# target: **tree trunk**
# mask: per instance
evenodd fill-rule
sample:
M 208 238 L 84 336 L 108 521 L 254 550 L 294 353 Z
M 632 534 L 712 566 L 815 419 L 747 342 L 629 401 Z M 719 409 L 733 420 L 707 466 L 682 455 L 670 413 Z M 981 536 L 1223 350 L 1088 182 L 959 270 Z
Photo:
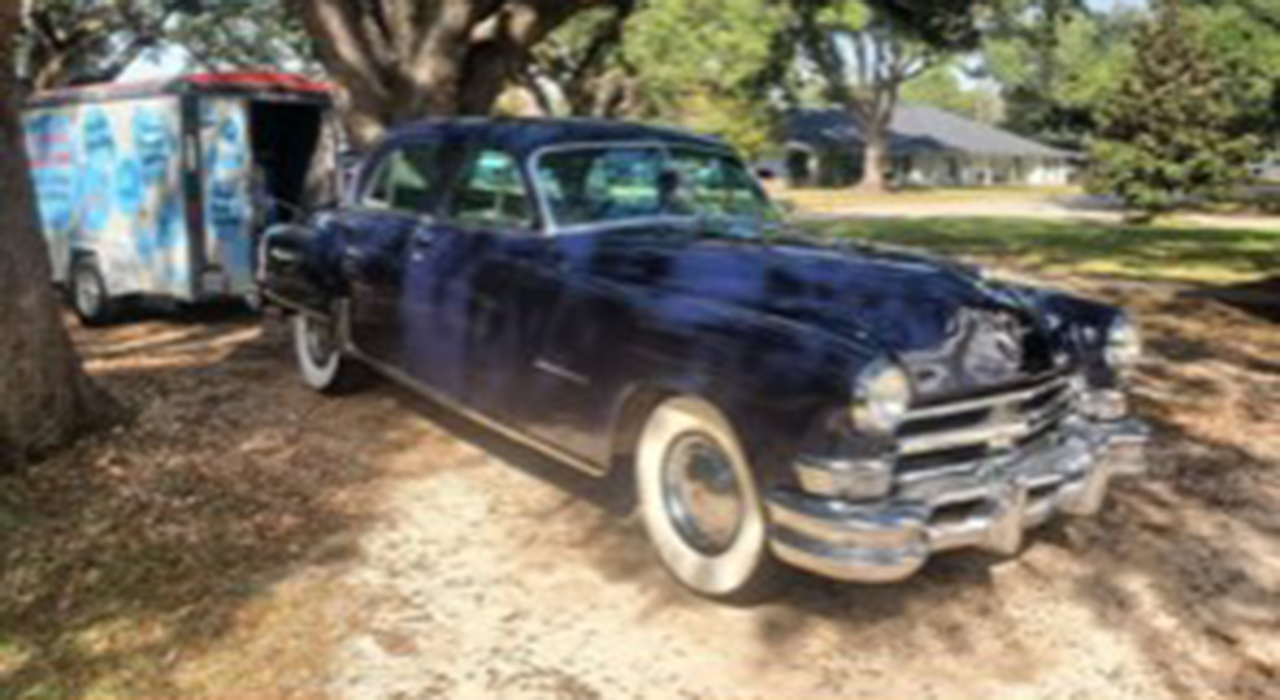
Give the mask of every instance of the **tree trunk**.
M 862 178 L 857 186 L 859 190 L 871 193 L 883 193 L 887 191 L 885 172 L 888 166 L 889 150 L 889 137 L 887 123 L 878 119 L 868 120 L 863 130 L 864 141 Z
M 0 229 L 0 471 L 11 470 L 67 444 L 88 429 L 98 424 L 109 403 L 83 373 L 78 356 L 65 330 L 52 286 L 49 256 L 36 213 L 20 119 L 20 86 L 13 72 L 14 36 L 20 1 L 0 0 L 0 93 L 0 205 L 4 224 Z
M 316 45 L 318 57 L 337 86 L 340 105 L 352 140 L 359 146 L 371 145 L 387 128 L 403 122 L 430 117 L 489 114 L 502 90 L 520 78 L 523 66 L 531 60 L 530 50 L 571 16 L 591 7 L 630 0 L 456 0 L 412 3 L 393 0 L 284 0 L 299 16 Z

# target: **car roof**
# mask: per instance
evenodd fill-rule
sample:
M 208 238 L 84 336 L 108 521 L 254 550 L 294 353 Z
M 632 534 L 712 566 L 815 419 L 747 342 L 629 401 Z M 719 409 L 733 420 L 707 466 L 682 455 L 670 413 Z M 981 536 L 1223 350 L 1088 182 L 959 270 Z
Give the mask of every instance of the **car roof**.
M 464 118 L 449 118 L 418 121 L 395 129 L 387 137 L 387 143 L 415 137 L 482 138 L 518 156 L 526 156 L 542 148 L 564 144 L 651 141 L 729 150 L 729 146 L 722 140 L 677 129 L 626 122 L 598 119 Z

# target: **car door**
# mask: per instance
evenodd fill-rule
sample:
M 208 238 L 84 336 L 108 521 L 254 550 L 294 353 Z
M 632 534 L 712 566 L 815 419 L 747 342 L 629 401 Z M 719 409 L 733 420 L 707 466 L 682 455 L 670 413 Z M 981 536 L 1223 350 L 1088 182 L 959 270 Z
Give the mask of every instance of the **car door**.
M 437 226 L 417 232 L 410 243 L 402 311 L 407 367 L 415 379 L 456 401 L 496 418 L 509 419 L 522 393 L 530 329 L 522 312 L 535 303 L 527 295 L 531 270 L 537 266 L 545 247 L 543 239 L 537 234 L 534 207 L 516 156 L 479 138 L 468 145 L 456 180 L 445 198 Z
M 402 369 L 407 361 L 408 344 L 404 311 L 406 295 L 412 291 L 406 288 L 407 262 L 431 240 L 436 209 L 448 183 L 446 157 L 449 147 L 441 140 L 421 138 L 390 145 L 374 157 L 357 187 L 355 206 L 343 211 L 333 224 L 343 228 L 347 244 L 341 265 L 349 287 L 352 342 L 366 357 Z

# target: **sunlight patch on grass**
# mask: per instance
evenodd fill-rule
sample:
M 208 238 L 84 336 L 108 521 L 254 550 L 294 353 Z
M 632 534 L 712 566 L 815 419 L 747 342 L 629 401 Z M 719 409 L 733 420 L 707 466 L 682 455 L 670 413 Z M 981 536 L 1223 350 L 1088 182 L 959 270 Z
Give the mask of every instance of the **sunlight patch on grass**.
M 896 206 L 918 204 L 966 202 L 1027 202 L 1048 201 L 1056 198 L 1082 195 L 1080 188 L 1071 186 L 1053 187 L 1002 187 L 946 188 L 912 189 L 897 192 L 871 193 L 850 189 L 799 189 L 781 188 L 773 190 L 776 200 L 788 203 L 797 210 L 818 212 L 846 209 L 858 206 L 881 205 L 891 205 Z
M 970 258 L 977 261 L 1063 273 L 1079 273 L 1151 280 L 1213 284 L 1234 284 L 1280 274 L 1280 230 L 1231 230 L 1152 226 L 1119 226 L 1096 223 L 987 218 L 940 218 L 911 220 L 895 219 L 870 219 L 813 225 L 827 235 L 926 249 L 941 254 Z

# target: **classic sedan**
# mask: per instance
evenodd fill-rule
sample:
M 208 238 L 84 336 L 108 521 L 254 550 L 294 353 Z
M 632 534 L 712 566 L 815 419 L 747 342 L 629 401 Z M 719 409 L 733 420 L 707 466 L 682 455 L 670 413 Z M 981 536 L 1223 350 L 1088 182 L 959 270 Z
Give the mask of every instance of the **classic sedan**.
M 1142 472 L 1147 431 L 1128 409 L 1124 383 L 1140 352 L 1139 333 L 1120 310 L 1072 296 L 994 281 L 973 267 L 897 250 L 820 240 L 785 226 L 755 177 L 723 142 L 672 130 L 620 123 L 560 120 L 442 120 L 393 131 L 361 161 L 342 205 L 315 213 L 305 225 L 274 229 L 263 239 L 261 279 L 265 296 L 292 314 L 298 365 L 305 383 L 322 392 L 340 391 L 369 368 L 588 474 L 603 476 L 622 469 L 633 483 L 641 516 L 660 560 L 679 582 L 711 598 L 754 596 L 782 563 L 844 580 L 883 583 L 907 578 L 939 551 L 970 547 L 1015 554 L 1027 531 L 1057 514 L 1086 515 L 1099 511 L 1113 476 Z

